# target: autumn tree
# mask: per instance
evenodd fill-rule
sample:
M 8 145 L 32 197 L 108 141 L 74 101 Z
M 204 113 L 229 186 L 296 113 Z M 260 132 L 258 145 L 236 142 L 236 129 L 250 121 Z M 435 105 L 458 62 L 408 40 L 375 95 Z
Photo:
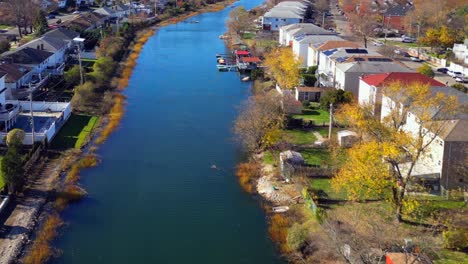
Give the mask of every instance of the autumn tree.
M 22 142 L 25 137 L 25 132 L 20 129 L 13 129 L 6 135 L 5 142 L 8 148 L 7 152 L 4 156 L 1 163 L 1 168 L 3 180 L 7 186 L 9 192 L 14 193 L 24 182 L 23 167 L 24 161 L 22 153 L 21 155 Z
M 361 1 L 361 3 L 358 10 L 353 13 L 349 14 L 349 21 L 354 33 L 363 38 L 363 43 L 365 48 L 367 48 L 367 43 L 368 39 L 374 32 L 374 30 L 377 26 L 377 20 L 378 16 L 377 13 L 373 12 L 366 1 Z
M 300 59 L 295 56 L 290 48 L 276 48 L 265 55 L 265 59 L 264 64 L 268 69 L 269 73 L 273 76 L 279 86 L 283 89 L 292 89 L 298 85 L 300 81 L 300 69 L 301 63 Z
M 383 88 L 384 99 L 382 105 L 385 105 L 388 112 L 382 119 L 374 116 L 371 106 L 350 104 L 342 107 L 337 113 L 337 119 L 355 129 L 365 140 L 350 149 L 348 159 L 332 181 L 334 188 L 347 191 L 350 198 L 354 200 L 363 200 L 383 194 L 387 190 L 391 195 L 391 200 L 395 210 L 395 215 L 398 220 L 402 221 L 402 209 L 408 202 L 406 195 L 410 179 L 417 167 L 433 163 L 430 153 L 431 144 L 444 130 L 451 119 L 456 113 L 458 103 L 455 97 L 433 92 L 428 85 L 418 83 L 406 84 L 402 90 L 402 84 L 394 83 Z M 411 117 L 411 130 L 406 124 Z
M 248 152 L 255 152 L 263 149 L 274 143 L 279 139 L 280 131 L 283 125 L 284 113 L 281 104 L 281 99 L 279 95 L 274 92 L 253 96 L 252 96 L 243 104 L 239 115 L 236 121 L 235 120 L 234 130 L 239 140 Z
M 233 32 L 239 35 L 243 32 L 246 31 L 251 28 L 252 24 L 249 18 L 249 14 L 247 10 L 242 6 L 240 6 L 231 11 L 227 24 L 229 31 Z

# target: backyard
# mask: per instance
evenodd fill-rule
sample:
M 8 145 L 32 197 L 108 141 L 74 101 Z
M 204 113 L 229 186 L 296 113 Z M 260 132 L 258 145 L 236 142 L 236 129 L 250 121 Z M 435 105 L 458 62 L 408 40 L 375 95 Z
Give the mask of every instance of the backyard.
M 326 111 L 322 109 L 317 108 L 313 109 L 311 108 L 307 108 L 302 111 L 302 114 L 297 114 L 292 116 L 292 118 L 297 119 L 301 119 L 305 121 L 314 121 L 315 124 L 319 125 L 328 124 L 330 117 L 328 111 Z
M 72 114 L 67 122 L 60 131 L 55 138 L 52 143 L 52 147 L 58 149 L 63 149 L 74 148 L 78 149 L 81 148 L 87 138 L 95 127 L 98 121 L 98 117 L 96 116 L 84 115 Z

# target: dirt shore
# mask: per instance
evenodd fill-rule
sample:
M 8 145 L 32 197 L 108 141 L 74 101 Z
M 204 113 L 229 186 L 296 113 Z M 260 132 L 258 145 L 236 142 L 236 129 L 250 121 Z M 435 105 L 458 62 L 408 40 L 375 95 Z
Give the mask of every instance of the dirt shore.
M 42 160 L 43 164 L 47 161 L 47 165 L 41 167 L 25 189 L 24 197 L 17 197 L 11 201 L 5 214 L 2 218 L 4 221 L 0 231 L 0 263 L 5 264 L 14 263 L 25 245 L 31 242 L 30 237 L 36 226 L 39 215 L 48 198 L 50 192 L 54 190 L 55 186 L 55 182 L 60 172 L 60 159 Z

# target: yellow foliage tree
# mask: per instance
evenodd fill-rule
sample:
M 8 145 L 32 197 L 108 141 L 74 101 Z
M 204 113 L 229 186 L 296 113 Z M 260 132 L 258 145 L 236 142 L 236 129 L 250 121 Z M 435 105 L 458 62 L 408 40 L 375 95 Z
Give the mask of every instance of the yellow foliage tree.
M 455 42 L 455 32 L 454 32 L 450 30 L 445 26 L 442 26 L 440 29 L 440 35 L 439 40 L 441 45 L 445 47 L 452 47 Z
M 278 48 L 273 50 L 265 56 L 265 60 L 264 64 L 267 66 L 269 71 L 280 87 L 284 89 L 292 89 L 299 84 L 300 76 L 300 72 L 299 68 L 301 65 L 301 61 L 295 56 L 290 48 Z
M 399 83 L 393 83 L 383 89 L 384 100 L 390 99 L 385 116 L 381 119 L 373 115 L 372 107 L 353 104 L 346 105 L 337 111 L 336 119 L 351 126 L 363 136 L 365 142 L 351 147 L 347 160 L 333 181 L 334 188 L 348 191 L 349 198 L 354 200 L 365 199 L 383 194 L 384 189 L 390 190 L 397 220 L 402 220 L 402 209 L 407 200 L 405 195 L 409 181 L 417 165 L 422 167 L 429 156 L 430 145 L 446 128 L 451 119 L 458 113 L 458 103 L 455 97 L 431 90 L 429 86 L 417 83 L 403 85 Z

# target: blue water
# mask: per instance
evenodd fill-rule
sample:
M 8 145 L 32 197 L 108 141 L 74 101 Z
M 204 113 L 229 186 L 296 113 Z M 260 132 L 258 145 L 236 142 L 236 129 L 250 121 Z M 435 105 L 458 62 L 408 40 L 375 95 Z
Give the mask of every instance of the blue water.
M 63 251 L 63 255 L 51 263 L 217 263 L 233 264 L 246 263 L 282 263 L 278 256 L 273 243 L 268 238 L 265 216 L 256 200 L 242 190 L 234 175 L 234 167 L 244 158 L 232 138 L 232 126 L 238 112 L 238 105 L 249 95 L 250 85 L 242 82 L 235 73 L 219 73 L 215 66 L 215 53 L 225 53 L 225 44 L 217 38 L 225 32 L 225 20 L 232 8 L 220 12 L 202 14 L 190 20 L 199 20 L 198 24 L 181 23 L 161 28 L 145 45 L 126 91 L 128 98 L 127 112 L 119 128 L 97 152 L 102 158 L 102 165 L 82 172 L 82 184 L 90 194 L 82 202 L 70 206 L 62 215 L 68 225 L 55 245 Z M 244 0 L 237 3 L 249 8 L 259 5 L 263 0 Z M 221 170 L 209 169 L 215 163 Z

